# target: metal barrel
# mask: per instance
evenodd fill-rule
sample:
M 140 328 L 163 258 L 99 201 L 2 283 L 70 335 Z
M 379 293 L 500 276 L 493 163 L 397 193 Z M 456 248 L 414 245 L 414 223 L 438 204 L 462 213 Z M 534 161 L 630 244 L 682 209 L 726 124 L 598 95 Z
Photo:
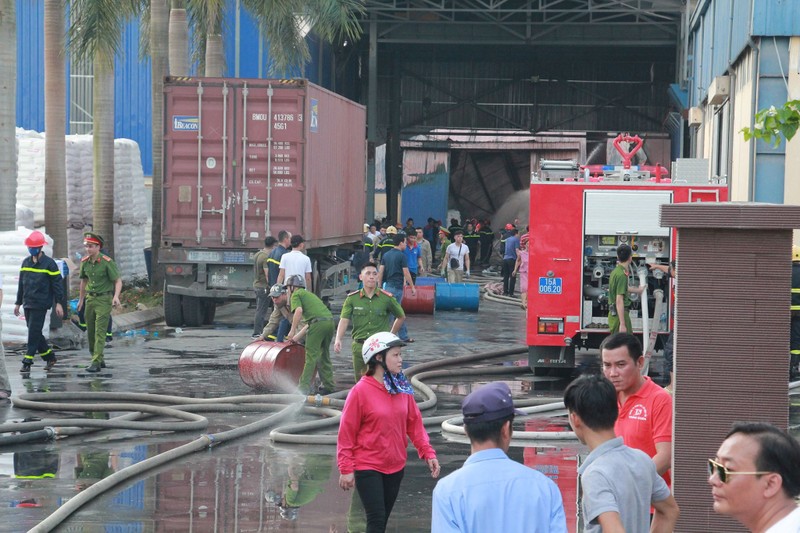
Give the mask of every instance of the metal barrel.
M 410 286 L 404 287 L 402 303 L 402 307 L 406 314 L 433 314 L 435 306 L 435 286 L 421 286 L 417 285 L 415 288 L 416 295 L 412 295 Z
M 435 286 L 435 308 L 440 311 L 447 310 L 478 311 L 480 298 L 480 289 L 478 284 L 466 283 L 440 283 Z
M 284 392 L 294 392 L 296 388 L 305 363 L 305 350 L 302 345 L 285 342 L 256 341 L 246 346 L 239 358 L 238 366 L 241 379 L 247 385 L 253 388 Z
M 414 283 L 416 287 L 425 286 L 434 286 L 441 283 L 446 283 L 446 279 L 439 277 L 417 277 Z

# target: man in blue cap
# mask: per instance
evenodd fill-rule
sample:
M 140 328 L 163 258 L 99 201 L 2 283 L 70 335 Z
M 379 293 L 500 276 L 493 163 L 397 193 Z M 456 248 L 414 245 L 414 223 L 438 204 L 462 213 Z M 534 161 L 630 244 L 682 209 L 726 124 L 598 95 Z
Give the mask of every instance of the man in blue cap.
M 561 494 L 555 483 L 539 472 L 510 459 L 507 454 L 511 440 L 514 415 L 523 413 L 514 409 L 510 388 L 504 382 L 494 382 L 483 386 L 467 396 L 461 404 L 465 430 L 470 440 L 471 454 L 463 467 L 439 481 L 433 492 L 432 533 L 463 531 L 524 531 L 534 533 L 566 533 L 567 529 Z

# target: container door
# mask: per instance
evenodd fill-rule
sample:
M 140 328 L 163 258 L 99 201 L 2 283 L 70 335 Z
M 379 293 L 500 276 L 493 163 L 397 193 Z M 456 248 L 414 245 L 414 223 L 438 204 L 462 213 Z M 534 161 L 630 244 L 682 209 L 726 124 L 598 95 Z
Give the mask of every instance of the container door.
M 449 187 L 449 152 L 433 152 L 414 150 L 404 150 L 403 155 L 403 184 L 401 200 L 401 222 L 405 223 L 408 218 L 413 218 L 416 226 L 421 227 L 425 225 L 428 217 L 440 220 L 446 220 L 447 214 Z
M 237 129 L 237 166 L 236 175 L 238 212 L 231 222 L 236 238 L 245 245 L 258 247 L 266 234 L 275 236 L 283 229 L 297 234 L 301 231 L 303 186 L 302 182 L 304 139 L 304 90 L 292 87 L 260 83 L 249 85 L 245 83 L 238 89 L 236 99 Z
M 165 154 L 163 240 L 190 246 L 223 246 L 229 244 L 230 236 L 226 221 L 226 212 L 230 199 L 230 176 L 232 117 L 229 111 L 232 92 L 226 83 L 206 85 L 201 80 L 195 83 L 169 86 L 165 90 L 165 123 L 164 134 Z

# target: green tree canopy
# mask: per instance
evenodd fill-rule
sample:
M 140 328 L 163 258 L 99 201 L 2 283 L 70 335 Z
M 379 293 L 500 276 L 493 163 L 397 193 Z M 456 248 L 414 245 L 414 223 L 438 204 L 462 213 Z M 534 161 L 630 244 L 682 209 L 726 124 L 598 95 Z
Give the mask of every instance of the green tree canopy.
M 780 145 L 782 136 L 788 141 L 793 138 L 800 126 L 800 100 L 787 101 L 782 107 L 777 108 L 773 106 L 767 109 L 760 110 L 755 116 L 755 124 L 752 130 L 746 127 L 741 130 L 746 141 L 755 138 L 766 142 L 776 147 Z

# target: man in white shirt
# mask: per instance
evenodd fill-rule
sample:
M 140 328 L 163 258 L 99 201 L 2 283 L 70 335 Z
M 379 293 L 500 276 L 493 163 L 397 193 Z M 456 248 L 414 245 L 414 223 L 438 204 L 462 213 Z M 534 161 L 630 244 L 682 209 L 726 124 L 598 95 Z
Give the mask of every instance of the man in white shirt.
M 291 236 L 291 252 L 285 253 L 281 258 L 277 283 L 281 284 L 292 275 L 298 275 L 304 278 L 306 282 L 306 288 L 312 288 L 311 275 L 312 268 L 310 259 L 304 252 L 305 248 L 304 239 L 300 234 Z
M 470 267 L 469 247 L 463 241 L 463 232 L 457 229 L 454 233 L 455 242 L 449 245 L 446 250 L 445 258 L 443 264 L 447 269 L 447 277 L 448 283 L 462 283 L 465 272 L 468 279 L 469 275 Z
M 756 422 L 742 422 L 734 424 L 719 449 L 715 459 L 709 459 L 709 475 L 708 482 L 712 489 L 713 505 L 715 512 L 730 516 L 738 521 L 753 533 L 797 533 L 800 529 L 800 510 L 795 499 L 800 495 L 800 443 L 785 431 L 766 423 Z

